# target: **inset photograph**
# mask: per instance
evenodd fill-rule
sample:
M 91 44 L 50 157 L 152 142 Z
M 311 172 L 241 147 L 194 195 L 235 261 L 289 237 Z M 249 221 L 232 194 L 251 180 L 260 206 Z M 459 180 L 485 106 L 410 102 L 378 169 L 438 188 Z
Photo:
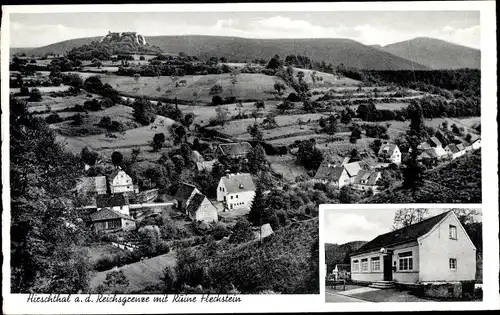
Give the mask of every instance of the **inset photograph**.
M 406 208 L 378 209 L 371 207 L 349 209 L 347 205 L 345 209 L 326 209 L 321 212 L 320 241 L 324 249 L 321 254 L 324 258 L 325 302 L 425 302 L 448 301 L 482 301 L 482 213 L 480 208 Z

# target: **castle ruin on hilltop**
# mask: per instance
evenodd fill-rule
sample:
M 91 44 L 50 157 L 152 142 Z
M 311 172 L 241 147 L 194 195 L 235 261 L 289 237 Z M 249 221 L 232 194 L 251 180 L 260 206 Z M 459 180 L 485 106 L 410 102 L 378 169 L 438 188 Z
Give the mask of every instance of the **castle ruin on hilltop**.
M 131 41 L 143 46 L 146 45 L 146 41 L 144 36 L 141 35 L 136 32 L 114 32 L 108 31 L 108 34 L 102 37 L 100 41 L 101 43 L 104 42 L 111 42 L 115 41 L 118 42 L 127 41 Z

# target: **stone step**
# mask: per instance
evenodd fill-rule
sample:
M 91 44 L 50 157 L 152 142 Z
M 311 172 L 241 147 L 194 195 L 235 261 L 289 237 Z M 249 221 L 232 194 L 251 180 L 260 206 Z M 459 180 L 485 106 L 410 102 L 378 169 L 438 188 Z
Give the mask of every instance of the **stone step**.
M 394 282 L 392 281 L 378 281 L 373 283 L 369 286 L 369 287 L 381 289 L 385 289 L 394 288 L 395 286 Z

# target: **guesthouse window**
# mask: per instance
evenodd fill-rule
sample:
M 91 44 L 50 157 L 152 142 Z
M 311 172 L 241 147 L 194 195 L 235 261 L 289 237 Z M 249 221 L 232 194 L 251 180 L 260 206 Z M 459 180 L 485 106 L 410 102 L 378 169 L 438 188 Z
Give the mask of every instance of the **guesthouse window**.
M 453 225 L 449 225 L 449 238 L 455 240 L 457 239 L 457 227 Z
M 413 262 L 412 251 L 407 251 L 409 252 L 403 252 L 398 254 L 399 262 L 399 270 L 404 271 L 413 270 Z
M 358 272 L 359 270 L 359 261 L 357 260 L 353 260 L 353 268 L 352 266 L 353 272 Z
M 380 257 L 372 257 L 371 260 L 371 271 L 380 271 Z
M 232 200 L 233 198 L 232 194 L 230 199 Z
M 450 270 L 456 270 L 457 266 L 457 259 L 455 258 L 450 258 L 449 261 L 449 266 Z
M 368 272 L 368 260 L 366 257 L 365 259 L 361 259 L 361 271 L 364 272 Z

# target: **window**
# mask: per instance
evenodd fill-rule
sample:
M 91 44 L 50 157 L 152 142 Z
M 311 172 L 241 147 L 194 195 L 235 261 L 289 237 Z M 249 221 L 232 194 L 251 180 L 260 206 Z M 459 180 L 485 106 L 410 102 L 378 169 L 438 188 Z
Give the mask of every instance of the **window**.
M 232 201 L 233 197 L 232 195 L 230 199 L 231 199 Z
M 371 271 L 380 271 L 380 257 L 372 257 L 371 260 Z
M 361 271 L 364 272 L 368 272 L 368 260 L 366 257 L 365 259 L 361 259 Z
M 399 270 L 404 271 L 414 270 L 413 269 L 413 262 L 412 251 L 408 251 L 408 252 L 399 253 L 398 255 L 399 259 Z
M 455 258 L 450 258 L 449 261 L 449 268 L 452 270 L 456 270 L 457 266 L 457 259 Z
M 354 272 L 358 272 L 359 270 L 359 261 L 357 260 L 353 260 L 353 264 L 352 271 Z
M 238 199 L 238 195 L 236 195 L 236 199 Z
M 457 230 L 456 226 L 453 225 L 449 225 L 449 238 L 455 240 L 457 239 Z

